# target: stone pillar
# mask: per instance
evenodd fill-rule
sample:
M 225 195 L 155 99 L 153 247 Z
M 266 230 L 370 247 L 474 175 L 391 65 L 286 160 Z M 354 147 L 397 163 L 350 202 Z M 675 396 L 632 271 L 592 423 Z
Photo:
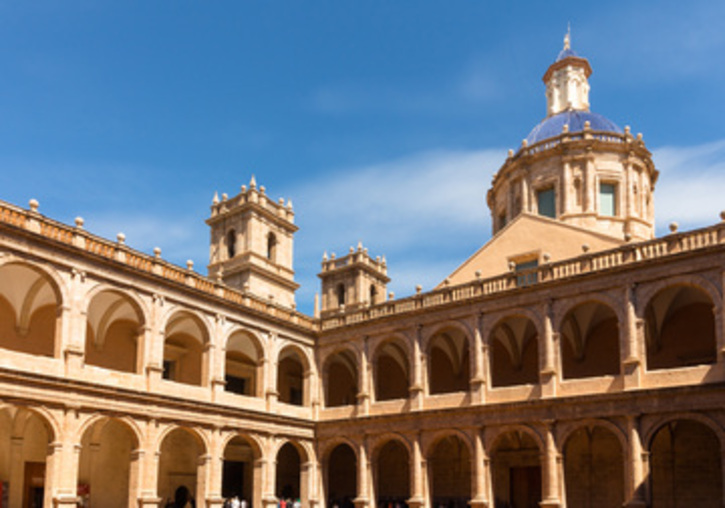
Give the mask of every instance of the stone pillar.
M 59 325 L 56 330 L 56 351 L 61 352 L 65 363 L 65 371 L 67 376 L 79 375 L 83 365 L 85 349 L 87 309 L 83 308 L 79 295 L 83 290 L 86 276 L 85 272 L 73 268 L 71 277 L 69 301 L 61 306 L 58 311 Z
M 264 498 L 265 490 L 264 486 L 265 482 L 265 478 L 266 460 L 262 458 L 256 458 L 253 463 L 253 475 L 252 500 L 252 504 L 250 508 L 259 508 L 264 505 Z
M 23 451 L 24 441 L 23 437 L 13 435 L 10 439 L 10 464 L 9 489 L 8 500 L 10 506 L 22 506 L 23 499 L 24 475 L 24 468 Z M 46 486 L 46 492 L 49 491 L 47 484 Z M 45 466 L 49 469 L 48 465 Z
M 637 318 L 636 311 L 636 284 L 630 284 L 624 289 L 625 315 L 625 321 L 620 328 L 620 343 L 622 363 L 621 371 L 624 378 L 624 389 L 636 389 L 640 387 L 643 367 L 642 357 L 641 354 L 644 348 L 644 321 Z
M 268 351 L 274 351 L 274 356 L 269 358 L 265 358 L 265 371 L 267 372 L 267 376 L 265 394 L 267 405 L 267 411 L 271 411 L 278 401 L 279 395 L 279 388 L 277 385 L 277 381 L 278 359 L 279 353 L 276 342 L 276 337 L 270 336 L 268 341 L 269 347 Z
M 473 498 L 469 504 L 473 508 L 488 508 L 491 504 L 488 496 L 490 481 L 490 467 L 489 458 L 484 445 L 485 442 L 484 437 L 485 428 L 474 429 L 474 467 L 472 468 L 473 478 Z
M 274 508 L 277 504 L 276 491 L 275 493 L 276 485 L 276 464 L 277 466 L 276 458 L 269 457 L 263 461 L 263 468 L 266 470 L 266 474 L 261 475 L 265 478 L 264 495 L 262 499 L 262 506 L 265 508 Z
M 625 485 L 625 501 L 624 506 L 628 508 L 644 508 L 646 505 L 646 480 L 645 463 L 644 459 L 646 454 L 643 449 L 642 444 L 639 427 L 639 417 L 634 415 L 629 415 L 626 420 L 627 428 L 628 445 L 626 466 L 625 468 L 627 481 Z
M 559 467 L 559 452 L 556 444 L 555 433 L 555 422 L 551 421 L 545 422 L 545 451 L 542 472 L 542 495 L 543 501 L 539 504 L 543 508 L 557 508 L 561 507 L 560 496 Z
M 369 480 L 370 476 L 370 465 L 368 459 L 368 439 L 365 435 L 360 445 L 358 451 L 358 490 L 356 499 L 353 501 L 356 508 L 365 508 L 371 504 L 370 493 L 370 484 Z
M 143 425 L 144 431 L 143 453 L 138 456 L 142 463 L 139 469 L 144 474 L 139 477 L 140 491 L 140 495 L 138 501 L 139 508 L 152 507 L 157 507 L 161 505 L 162 499 L 158 497 L 158 480 L 160 456 L 160 451 L 155 448 L 159 432 L 158 423 L 154 420 L 149 420 Z
M 560 198 L 561 207 L 560 210 L 560 215 L 566 215 L 570 210 L 570 203 L 572 197 L 570 193 L 571 185 L 571 163 L 566 159 L 563 164 L 563 169 Z
M 482 332 L 483 320 L 483 314 L 479 314 L 475 319 L 473 348 L 474 350 L 471 356 L 473 364 L 471 383 L 471 396 L 473 404 L 483 404 L 485 401 L 485 392 L 486 384 L 484 360 Z
M 541 397 L 556 397 L 558 390 L 558 385 L 559 381 L 557 360 L 558 356 L 559 338 L 559 333 L 554 332 L 553 327 L 553 303 L 550 299 L 547 303 L 544 310 L 544 337 L 539 344 Z
M 144 469 L 143 471 L 145 451 L 141 449 L 136 449 L 131 452 L 130 461 L 129 488 L 129 500 L 135 504 L 136 504 L 142 499 L 142 480 L 144 476 Z
M 369 362 L 368 351 L 369 337 L 365 336 L 363 340 L 363 346 L 359 356 L 360 360 L 359 371 L 359 390 L 357 396 L 357 411 L 359 416 L 365 416 L 369 414 L 370 404 L 370 387 Z
M 211 433 L 209 460 L 206 466 L 207 477 L 206 486 L 206 496 L 207 508 L 223 505 L 222 490 L 222 473 L 224 457 L 224 450 L 222 447 L 222 438 L 220 428 L 214 428 Z
M 591 214 L 595 214 L 596 212 L 595 192 L 596 192 L 595 186 L 596 184 L 594 160 L 590 153 L 588 153 L 585 165 L 585 173 L 583 194 L 584 200 L 584 212 Z M 587 151 L 591 152 L 591 147 L 587 147 Z
M 424 400 L 424 374 L 423 355 L 421 351 L 422 333 L 422 325 L 417 325 L 414 339 L 412 342 L 413 349 L 412 376 L 412 383 L 410 387 L 410 405 L 412 410 L 422 410 Z
M 421 450 L 421 436 L 419 432 L 411 439 L 412 445 L 412 452 L 410 472 L 410 483 L 412 490 L 411 497 L 408 501 L 409 508 L 424 508 L 426 501 L 424 482 L 424 475 L 425 465 Z

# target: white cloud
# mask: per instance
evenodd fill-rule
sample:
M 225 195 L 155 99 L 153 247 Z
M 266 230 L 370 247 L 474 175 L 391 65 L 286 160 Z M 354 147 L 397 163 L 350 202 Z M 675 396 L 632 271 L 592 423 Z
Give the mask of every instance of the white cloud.
M 401 296 L 412 293 L 417 283 L 429 289 L 442 280 L 461 262 L 487 240 L 490 234 L 488 210 L 485 201 L 485 193 L 493 174 L 504 160 L 504 150 L 482 150 L 478 151 L 432 151 L 365 167 L 342 169 L 324 178 L 286 192 L 295 197 L 295 209 L 300 231 L 296 236 L 296 257 L 298 261 L 298 280 L 303 286 L 299 295 L 301 300 L 309 299 L 320 284 L 312 272 L 318 268 L 324 250 L 343 255 L 361 240 L 373 256 L 386 255 L 393 283 L 389 287 Z
M 690 147 L 663 147 L 654 151 L 653 155 L 656 165 L 661 174 L 655 190 L 655 213 L 657 220 L 658 231 L 663 229 L 671 222 L 678 222 L 683 228 L 694 228 L 713 224 L 719 220 L 719 213 L 725 209 L 725 198 L 722 193 L 725 188 L 725 139 L 714 142 Z

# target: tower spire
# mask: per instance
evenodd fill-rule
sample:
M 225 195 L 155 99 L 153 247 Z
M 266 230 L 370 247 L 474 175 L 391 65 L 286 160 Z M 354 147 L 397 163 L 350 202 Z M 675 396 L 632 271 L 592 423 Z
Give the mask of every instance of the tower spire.
M 564 51 L 572 49 L 571 48 L 571 29 L 570 22 L 568 22 L 567 27 L 567 31 L 564 38 L 563 49 Z

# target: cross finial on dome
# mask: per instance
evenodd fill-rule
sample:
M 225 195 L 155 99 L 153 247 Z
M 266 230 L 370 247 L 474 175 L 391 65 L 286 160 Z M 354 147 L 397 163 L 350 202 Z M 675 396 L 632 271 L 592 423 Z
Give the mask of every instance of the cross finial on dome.
M 563 49 L 565 50 L 569 50 L 571 45 L 570 43 L 571 35 L 570 23 L 568 23 L 567 28 L 567 32 L 565 35 L 564 40 L 564 44 Z

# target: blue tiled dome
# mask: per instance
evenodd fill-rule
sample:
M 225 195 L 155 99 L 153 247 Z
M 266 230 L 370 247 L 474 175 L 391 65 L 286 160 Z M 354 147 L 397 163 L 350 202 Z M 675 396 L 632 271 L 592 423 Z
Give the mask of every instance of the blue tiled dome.
M 535 126 L 526 138 L 528 146 L 549 138 L 555 137 L 561 134 L 565 124 L 569 124 L 569 132 L 579 132 L 583 130 L 585 121 L 589 121 L 591 130 L 596 131 L 602 131 L 622 134 L 623 132 L 616 124 L 601 115 L 592 112 L 580 111 L 565 111 L 544 119 L 542 122 Z
M 557 62 L 562 60 L 568 57 L 574 57 L 579 58 L 579 56 L 576 52 L 569 48 L 565 49 L 563 49 L 559 54 L 556 60 Z

